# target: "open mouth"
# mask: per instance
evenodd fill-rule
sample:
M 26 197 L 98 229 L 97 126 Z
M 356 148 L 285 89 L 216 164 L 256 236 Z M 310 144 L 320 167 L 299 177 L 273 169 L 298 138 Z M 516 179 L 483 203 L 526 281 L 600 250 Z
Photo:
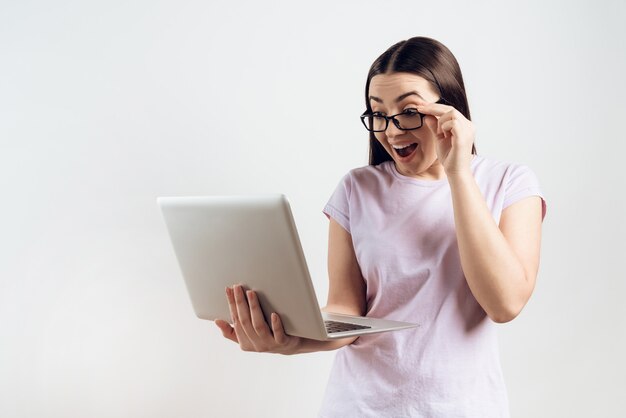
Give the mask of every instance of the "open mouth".
M 396 153 L 396 154 L 402 158 L 408 157 L 410 155 L 417 149 L 418 145 L 417 143 L 411 143 L 413 144 L 403 145 L 405 146 L 392 145 L 392 147 Z

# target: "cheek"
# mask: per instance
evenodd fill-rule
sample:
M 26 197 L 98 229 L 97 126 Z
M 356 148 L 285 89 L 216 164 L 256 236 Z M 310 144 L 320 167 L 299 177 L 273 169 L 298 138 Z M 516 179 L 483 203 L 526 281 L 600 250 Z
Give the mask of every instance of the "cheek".
M 385 146 L 387 143 L 387 139 L 385 134 L 383 133 L 374 133 L 374 135 L 376 139 L 381 145 Z

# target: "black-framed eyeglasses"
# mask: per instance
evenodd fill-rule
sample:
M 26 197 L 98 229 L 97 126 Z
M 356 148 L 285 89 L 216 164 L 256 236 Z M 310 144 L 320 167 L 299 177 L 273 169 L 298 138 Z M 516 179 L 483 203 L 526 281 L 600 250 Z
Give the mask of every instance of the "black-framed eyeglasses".
M 364 112 L 360 117 L 363 124 L 368 131 L 373 132 L 384 132 L 388 127 L 389 121 L 392 120 L 394 124 L 398 129 L 407 131 L 420 128 L 423 124 L 423 119 L 425 115 L 419 112 L 414 108 L 408 108 L 399 114 L 387 116 L 377 113 L 372 113 Z M 441 104 L 446 103 L 446 99 L 440 98 L 436 103 Z

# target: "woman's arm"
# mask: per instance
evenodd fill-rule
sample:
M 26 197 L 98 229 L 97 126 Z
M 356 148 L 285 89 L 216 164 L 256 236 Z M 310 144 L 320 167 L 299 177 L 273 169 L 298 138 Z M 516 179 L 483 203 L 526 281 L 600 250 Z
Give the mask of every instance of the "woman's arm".
M 484 198 L 471 172 L 468 170 L 448 175 L 448 180 L 451 187 L 455 224 L 462 268 L 472 293 L 491 319 L 500 323 L 507 322 L 515 318 L 526 304 L 533 291 L 539 264 L 541 235 L 542 207 L 541 198 L 537 196 L 526 198 L 506 208 L 502 213 L 499 226 L 495 222 L 488 208 Z
M 357 337 L 342 338 L 337 340 L 323 341 L 292 336 L 285 334 L 280 318 L 276 313 L 271 315 L 271 328 L 264 319 L 255 291 L 244 292 L 240 285 L 232 288 L 227 288 L 226 292 L 233 322 L 233 327 L 225 321 L 215 320 L 216 324 L 222 332 L 223 336 L 239 344 L 241 349 L 245 351 L 270 352 L 284 354 L 295 354 L 338 349 L 353 342 Z M 329 229 L 328 264 L 329 276 L 329 286 L 328 303 L 322 310 L 338 313 L 360 315 L 365 314 L 365 284 L 356 259 L 350 234 L 331 218 Z
M 524 199 L 506 208 L 502 213 L 499 227 L 495 222 L 470 169 L 471 151 L 475 136 L 475 128 L 472 122 L 452 106 L 435 103 L 418 105 L 418 111 L 427 114 L 425 121 L 428 128 L 437 138 L 437 159 L 443 166 L 451 188 L 456 232 L 459 248 L 462 268 L 472 293 L 487 314 L 496 322 L 508 322 L 516 317 L 529 299 L 534 287 L 539 263 L 542 211 L 540 196 L 535 196 Z

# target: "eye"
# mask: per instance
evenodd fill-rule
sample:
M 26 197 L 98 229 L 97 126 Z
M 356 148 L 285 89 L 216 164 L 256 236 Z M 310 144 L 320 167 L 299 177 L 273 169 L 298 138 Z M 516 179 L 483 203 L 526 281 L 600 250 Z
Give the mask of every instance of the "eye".
M 372 113 L 372 116 L 383 116 L 384 114 L 382 112 L 376 111 Z
M 408 108 L 403 111 L 403 114 L 410 116 L 413 116 L 418 114 L 419 112 L 414 108 Z

